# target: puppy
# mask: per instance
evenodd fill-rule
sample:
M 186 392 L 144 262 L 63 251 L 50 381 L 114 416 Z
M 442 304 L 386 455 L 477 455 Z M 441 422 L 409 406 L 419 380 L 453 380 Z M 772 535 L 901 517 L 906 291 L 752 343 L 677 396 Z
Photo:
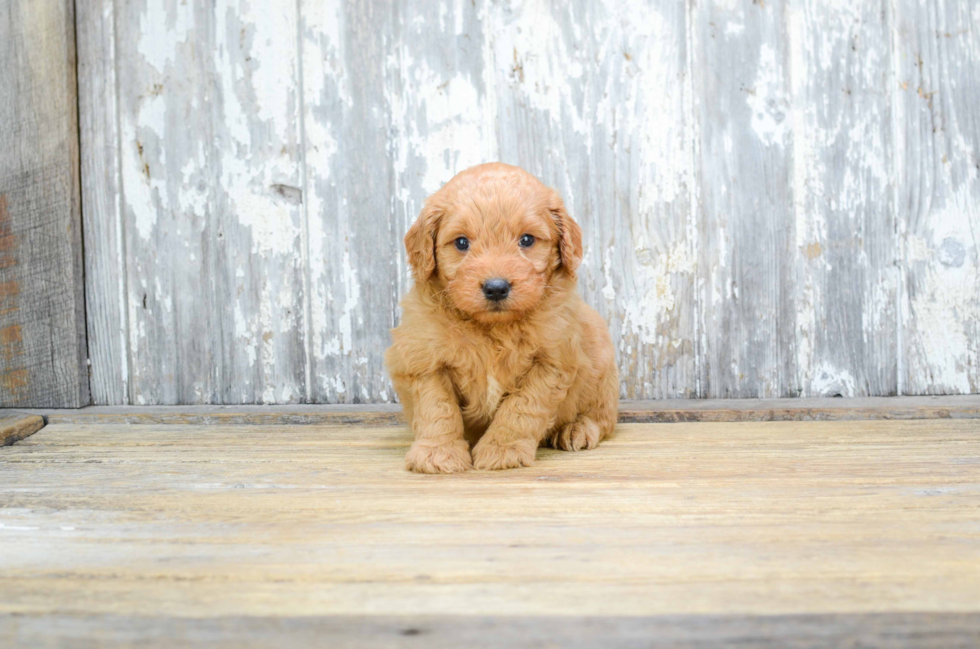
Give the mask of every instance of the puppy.
M 392 331 L 393 343 L 386 353 L 386 364 L 416 439 L 405 457 L 408 470 L 426 473 L 451 473 L 471 469 L 503 469 L 533 465 L 537 446 L 545 444 L 568 451 L 594 448 L 612 431 L 616 421 L 619 385 L 612 344 L 605 321 L 576 294 L 576 270 L 583 256 L 581 228 L 567 213 L 560 197 L 523 169 L 498 162 L 465 169 L 429 198 L 404 240 L 416 283 L 402 302 L 402 323 Z M 469 442 L 479 440 L 471 450 Z

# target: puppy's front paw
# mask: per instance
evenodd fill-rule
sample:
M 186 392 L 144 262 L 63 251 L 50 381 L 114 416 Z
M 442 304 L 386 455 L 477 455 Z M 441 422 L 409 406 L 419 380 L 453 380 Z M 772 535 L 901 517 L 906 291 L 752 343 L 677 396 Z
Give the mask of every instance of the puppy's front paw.
M 486 435 L 475 446 L 472 452 L 474 467 L 479 470 L 496 470 L 532 466 L 535 458 L 536 446 L 534 440 L 522 439 L 502 444 Z
M 597 424 L 589 418 L 582 417 L 552 433 L 547 444 L 557 449 L 567 451 L 576 451 L 596 448 L 600 440 L 600 430 Z
M 465 471 L 473 468 L 469 445 L 465 440 L 455 440 L 449 443 L 434 445 L 429 442 L 418 440 L 412 444 L 406 455 L 406 468 L 411 471 L 422 473 L 452 473 Z

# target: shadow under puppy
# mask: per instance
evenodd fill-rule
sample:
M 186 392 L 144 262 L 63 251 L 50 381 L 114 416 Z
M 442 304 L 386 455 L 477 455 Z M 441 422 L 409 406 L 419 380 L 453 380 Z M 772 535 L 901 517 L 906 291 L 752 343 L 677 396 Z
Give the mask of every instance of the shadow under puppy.
M 581 227 L 568 216 L 561 198 L 524 169 L 493 162 L 462 171 L 430 198 L 404 239 L 416 284 L 402 302 L 403 316 L 385 356 L 388 369 L 416 439 L 405 457 L 408 470 L 427 473 L 456 472 L 471 469 L 502 469 L 533 465 L 537 446 L 544 444 L 570 451 L 593 448 L 612 431 L 616 421 L 619 385 L 612 344 L 605 322 L 577 294 L 575 272 L 583 256 Z

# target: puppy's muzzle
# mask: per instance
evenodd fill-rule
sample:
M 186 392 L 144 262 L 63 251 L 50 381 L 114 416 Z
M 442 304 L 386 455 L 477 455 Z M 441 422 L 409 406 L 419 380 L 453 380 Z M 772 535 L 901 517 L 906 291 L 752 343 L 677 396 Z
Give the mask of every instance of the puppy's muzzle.
M 494 278 L 485 281 L 482 285 L 482 290 L 485 296 L 489 301 L 496 302 L 502 301 L 509 295 L 511 288 L 511 284 L 506 280 L 499 278 Z

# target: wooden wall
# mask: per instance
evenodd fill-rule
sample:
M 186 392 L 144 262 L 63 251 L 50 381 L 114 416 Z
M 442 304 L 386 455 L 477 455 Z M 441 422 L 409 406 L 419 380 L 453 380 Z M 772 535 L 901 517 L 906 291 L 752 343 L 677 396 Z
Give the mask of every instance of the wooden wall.
M 79 194 L 78 138 L 73 0 L 5 0 L 0 7 L 0 407 L 77 407 L 89 403 L 89 384 L 87 368 Z
M 496 159 L 523 166 L 559 190 L 586 233 L 587 254 L 580 289 L 611 323 L 622 370 L 622 393 L 628 398 L 931 394 L 980 391 L 980 4 L 947 0 L 675 1 L 309 0 L 91 0 L 77 5 L 87 310 L 93 400 L 106 404 L 357 402 L 393 400 L 381 358 L 409 279 L 400 239 L 428 195 L 465 166 Z

